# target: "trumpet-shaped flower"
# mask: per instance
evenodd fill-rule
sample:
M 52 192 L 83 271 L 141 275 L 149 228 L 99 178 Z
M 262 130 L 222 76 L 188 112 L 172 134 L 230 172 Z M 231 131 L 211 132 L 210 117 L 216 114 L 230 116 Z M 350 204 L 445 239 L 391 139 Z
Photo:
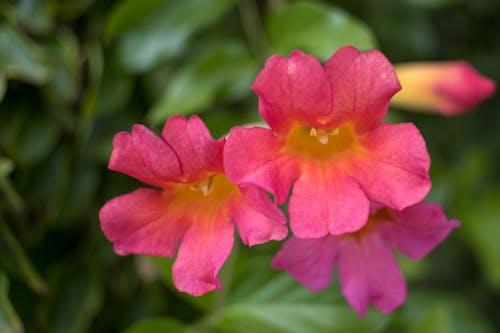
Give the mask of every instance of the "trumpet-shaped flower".
M 456 62 L 446 62 L 412 63 L 400 64 L 395 66 L 396 72 L 402 86 L 402 90 L 394 96 L 391 102 L 396 106 L 411 109 L 430 112 L 439 112 L 445 115 L 452 115 L 462 113 L 474 107 L 484 100 L 492 96 L 495 91 L 495 83 L 491 80 L 483 76 L 467 63 L 462 61 Z
M 290 238 L 273 259 L 272 266 L 277 269 L 283 269 L 310 290 L 317 291 L 327 287 L 331 281 L 333 266 L 337 264 L 341 289 L 348 302 L 362 317 L 371 301 L 382 312 L 389 313 L 404 302 L 407 293 L 406 284 L 391 250 L 395 249 L 411 259 L 420 259 L 438 245 L 459 224 L 456 220 L 448 221 L 439 205 L 432 203 L 420 203 L 400 211 L 387 208 L 380 208 L 372 212 L 365 227 L 354 233 L 348 233 L 338 236 L 329 235 L 323 238 L 311 239 Z
M 196 116 L 186 119 L 180 116 L 175 116 L 166 121 L 161 138 L 155 135 L 142 125 L 134 125 L 131 132 L 120 132 L 114 137 L 112 154 L 109 163 L 109 169 L 127 174 L 156 188 L 141 188 L 131 193 L 114 198 L 106 203 L 99 213 L 102 229 L 109 240 L 114 243 L 115 252 L 121 255 L 138 254 L 173 257 L 179 247 L 173 269 L 173 282 L 178 289 L 193 295 L 201 295 L 216 288 L 221 289 L 217 274 L 232 249 L 235 225 L 245 245 L 251 245 L 285 238 L 287 231 L 285 217 L 262 190 L 252 185 L 237 186 L 229 181 L 224 174 L 222 155 L 225 139 L 214 140 L 201 120 Z
M 428 193 L 430 186 L 428 171 L 430 162 L 424 140 L 414 125 L 409 123 L 397 124 L 382 123 L 391 98 L 400 88 L 392 66 L 379 51 L 360 53 L 353 47 L 345 47 L 336 52 L 323 67 L 318 60 L 299 51 L 292 52 L 288 58 L 272 55 L 252 86 L 259 98 L 259 112 L 272 129 L 235 127 L 231 131 L 226 145 L 224 157 L 228 178 L 239 184 L 253 184 L 264 188 L 274 194 L 278 205 L 286 201 L 293 185 L 288 207 L 291 229 L 296 236 L 306 238 L 322 237 L 329 233 L 335 235 L 360 229 L 367 221 L 370 199 L 399 210 L 418 202 Z

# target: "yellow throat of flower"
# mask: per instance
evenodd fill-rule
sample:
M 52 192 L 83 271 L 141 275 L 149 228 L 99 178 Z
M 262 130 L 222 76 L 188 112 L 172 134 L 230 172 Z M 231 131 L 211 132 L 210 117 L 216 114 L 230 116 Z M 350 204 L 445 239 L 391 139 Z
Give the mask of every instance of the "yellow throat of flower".
M 234 184 L 230 182 L 224 174 L 211 174 L 196 182 L 184 184 L 179 184 L 175 186 L 175 198 L 173 203 L 192 209 L 208 209 L 216 207 L 226 202 L 233 195 L 238 192 L 238 187 Z
M 356 151 L 361 149 L 357 136 L 352 125 L 347 124 L 342 126 L 325 129 L 319 129 L 302 126 L 295 126 L 290 132 L 286 140 L 284 150 L 289 153 L 296 154 L 318 162 L 328 161 L 348 152 Z

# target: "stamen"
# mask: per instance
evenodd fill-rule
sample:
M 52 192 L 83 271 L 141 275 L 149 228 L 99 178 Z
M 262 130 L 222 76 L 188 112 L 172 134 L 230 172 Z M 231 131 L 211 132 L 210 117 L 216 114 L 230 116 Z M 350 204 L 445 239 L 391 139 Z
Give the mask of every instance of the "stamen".
M 335 128 L 328 133 L 335 136 L 336 136 L 340 133 L 340 129 L 338 127 L 336 128 Z
M 312 136 L 317 137 L 318 141 L 322 144 L 326 144 L 329 142 L 329 138 L 327 137 L 331 134 L 330 133 L 323 129 L 320 129 L 318 130 L 314 128 L 311 128 L 310 132 L 310 136 Z
M 199 182 L 192 185 L 191 188 L 192 190 L 197 191 L 201 191 L 204 196 L 207 196 L 210 192 L 212 190 L 213 180 L 213 175 L 210 176 L 205 178 Z

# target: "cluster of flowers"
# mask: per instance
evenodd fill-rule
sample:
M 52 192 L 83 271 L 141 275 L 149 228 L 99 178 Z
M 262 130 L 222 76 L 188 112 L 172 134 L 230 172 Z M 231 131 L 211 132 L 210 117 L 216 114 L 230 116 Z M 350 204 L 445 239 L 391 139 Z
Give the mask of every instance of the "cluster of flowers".
M 401 89 L 393 67 L 379 51 L 361 52 L 352 47 L 345 47 L 336 52 L 324 66 L 316 59 L 297 50 L 288 57 L 271 56 L 251 87 L 259 96 L 259 112 L 270 127 L 234 127 L 226 138 L 213 139 L 200 117 L 173 116 L 166 121 L 160 138 L 141 125 L 134 125 L 131 132 L 120 132 L 115 136 L 109 168 L 126 174 L 154 187 L 140 189 L 108 201 L 100 211 L 101 227 L 119 255 L 142 254 L 171 257 L 177 255 L 172 271 L 174 284 L 181 291 L 197 296 L 221 287 L 217 274 L 232 250 L 235 226 L 243 243 L 249 246 L 286 238 L 288 231 L 286 217 L 278 205 L 286 203 L 292 237 L 287 240 L 272 262 L 274 268 L 285 270 L 311 290 L 320 290 L 330 284 L 333 266 L 337 264 L 341 289 L 350 305 L 362 316 L 371 302 L 383 312 L 390 312 L 405 300 L 406 284 L 391 250 L 395 249 L 412 259 L 421 258 L 441 242 L 458 223 L 447 219 L 438 204 L 421 202 L 431 188 L 428 171 L 430 163 L 424 140 L 412 123 L 392 124 L 383 122 L 391 97 Z

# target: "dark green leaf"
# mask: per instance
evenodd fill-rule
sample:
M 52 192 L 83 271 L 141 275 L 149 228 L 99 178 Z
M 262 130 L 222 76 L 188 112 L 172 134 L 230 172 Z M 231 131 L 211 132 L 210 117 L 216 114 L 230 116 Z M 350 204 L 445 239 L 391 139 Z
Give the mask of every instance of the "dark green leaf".
M 8 147 L 8 151 L 17 164 L 24 165 L 31 165 L 37 163 L 48 155 L 53 150 L 55 145 L 61 134 L 61 130 L 57 123 L 49 116 L 38 112 L 33 112 L 33 114 L 27 114 L 19 115 L 21 118 L 21 126 L 17 128 L 15 139 L 11 141 Z
M 0 333 L 23 333 L 23 326 L 20 320 L 17 315 L 15 310 L 10 301 L 8 297 L 9 282 L 6 276 L 0 270 Z
M 412 333 L 422 332 L 431 333 L 493 333 L 494 330 L 490 323 L 476 310 L 475 306 L 462 296 L 457 294 L 445 293 L 438 291 L 424 291 L 412 290 L 403 307 L 400 318 L 404 326 L 400 331 L 408 331 Z
M 132 78 L 120 73 L 111 65 L 108 65 L 104 70 L 103 76 L 96 102 L 96 114 L 101 115 L 109 115 L 121 111 L 125 106 L 131 95 L 134 87 Z
M 14 274 L 19 275 L 33 291 L 39 294 L 45 294 L 47 291 L 47 286 L 45 281 L 40 276 L 26 254 L 23 248 L 1 217 L 0 218 L 0 265 Z
M 5 95 L 7 88 L 7 80 L 3 72 L 0 72 L 0 103 L 1 103 Z
M 84 168 L 82 167 L 71 171 L 71 178 L 67 188 L 66 194 L 63 200 L 62 204 L 59 208 L 60 214 L 58 218 L 59 222 L 59 225 L 66 225 L 77 222 L 79 216 L 90 209 L 92 199 L 96 193 L 99 181 L 99 176 L 96 169 L 89 166 Z
M 78 268 L 68 272 L 60 271 L 72 266 L 67 264 L 56 267 L 58 273 L 54 274 L 51 280 L 51 286 L 53 289 L 53 293 L 46 303 L 40 304 L 41 308 L 41 313 L 48 316 L 51 328 L 50 332 L 59 333 L 68 333 L 66 332 L 78 333 L 89 332 L 89 328 L 94 318 L 98 314 L 102 304 L 103 288 L 100 276 L 101 271 L 95 265 L 89 264 L 87 266 L 92 268 L 87 271 L 82 271 Z
M 62 17 L 66 19 L 74 19 L 82 15 L 91 7 L 95 0 L 61 0 L 57 2 L 57 14 Z
M 71 175 L 69 150 L 61 148 L 52 154 L 45 162 L 35 169 L 30 174 L 26 181 L 24 189 L 26 200 L 30 205 L 43 219 L 43 223 L 40 227 L 44 227 L 56 222 L 61 212 L 63 203 L 65 200 Z
M 193 331 L 189 329 L 186 325 L 179 321 L 175 319 L 171 318 L 149 318 L 136 323 L 127 329 L 122 333 L 158 333 L 162 332 L 183 333 L 192 333 Z
M 408 2 L 416 6 L 422 7 L 425 8 L 439 8 L 455 4 L 461 2 L 461 0 L 405 0 Z
M 339 48 L 346 45 L 353 45 L 362 50 L 371 49 L 376 47 L 375 39 L 368 27 L 339 8 L 314 2 L 294 2 L 269 16 L 267 27 L 270 40 L 273 47 L 281 54 L 286 55 L 294 49 L 300 49 L 310 53 L 322 60 L 326 60 Z

